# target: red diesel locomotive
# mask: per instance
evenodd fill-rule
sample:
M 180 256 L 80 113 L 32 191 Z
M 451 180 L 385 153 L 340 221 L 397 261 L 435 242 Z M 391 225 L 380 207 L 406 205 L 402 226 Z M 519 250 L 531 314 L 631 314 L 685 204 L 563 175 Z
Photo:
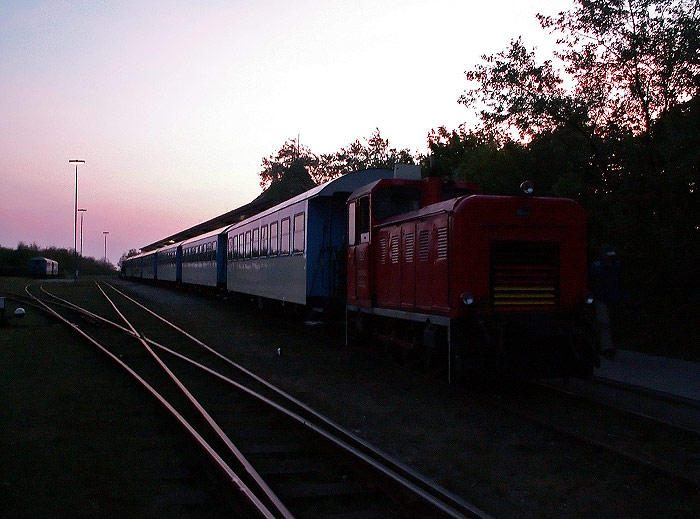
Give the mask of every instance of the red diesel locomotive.
M 404 355 L 447 372 L 449 379 L 481 379 L 485 376 L 523 374 L 530 376 L 589 376 L 598 360 L 591 338 L 590 299 L 587 290 L 585 215 L 580 205 L 570 199 L 533 197 L 531 183 L 522 183 L 522 196 L 491 196 L 481 194 L 473 184 L 465 182 L 444 183 L 435 178 L 420 180 L 382 179 L 355 191 L 348 200 L 347 303 L 347 338 L 369 333 L 395 346 Z

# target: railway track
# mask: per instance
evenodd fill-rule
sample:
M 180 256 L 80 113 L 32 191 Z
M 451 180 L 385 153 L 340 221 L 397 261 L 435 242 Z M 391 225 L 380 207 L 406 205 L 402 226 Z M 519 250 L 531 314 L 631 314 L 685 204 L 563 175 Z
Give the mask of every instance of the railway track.
M 435 485 L 407 467 L 395 461 L 284 392 L 229 359 L 112 286 L 95 284 L 113 310 L 102 307 L 99 314 L 56 296 L 43 289 L 41 297 L 26 290 L 33 304 L 39 305 L 68 324 L 132 375 L 171 413 L 212 460 L 236 494 L 248 501 L 253 517 L 370 517 L 489 517 L 485 513 Z
M 631 386 L 622 387 L 600 380 L 563 382 L 528 382 L 519 395 L 508 398 L 498 398 L 495 402 L 496 406 L 566 437 L 637 465 L 640 471 L 650 472 L 681 484 L 696 491 L 700 488 L 700 431 L 696 426 L 699 404 Z
M 695 433 L 700 434 L 700 401 L 619 381 L 595 376 L 590 381 L 570 380 L 567 384 L 539 382 L 543 387 L 568 395 L 573 398 L 601 405 L 652 420 L 665 425 Z

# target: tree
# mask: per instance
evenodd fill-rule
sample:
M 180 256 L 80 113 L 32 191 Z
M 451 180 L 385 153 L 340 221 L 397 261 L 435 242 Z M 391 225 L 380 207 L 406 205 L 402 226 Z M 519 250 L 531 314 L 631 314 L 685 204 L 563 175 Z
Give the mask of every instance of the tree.
M 139 251 L 136 249 L 131 249 L 127 252 L 122 254 L 119 260 L 118 261 L 117 266 L 120 270 L 124 261 L 129 258 L 135 256 L 139 254 Z
M 368 137 L 364 139 L 365 145 L 358 139 L 335 153 L 320 156 L 319 166 L 315 172 L 314 178 L 324 182 L 352 171 L 376 168 L 392 168 L 398 164 L 414 164 L 415 160 L 409 149 L 398 149 L 390 147 L 388 139 L 383 139 L 378 128 Z
M 468 80 L 478 83 L 477 87 L 466 91 L 459 99 L 459 103 L 471 108 L 480 108 L 479 113 L 487 131 L 507 141 L 510 129 L 517 129 L 522 140 L 530 140 L 535 135 L 542 132 L 550 132 L 563 127 L 569 128 L 585 139 L 601 178 L 605 178 L 608 167 L 606 158 L 601 150 L 597 135 L 599 131 L 595 120 L 589 116 L 589 106 L 597 104 L 598 93 L 589 92 L 587 100 L 564 89 L 564 81 L 549 61 L 539 64 L 536 60 L 534 51 L 529 51 L 519 38 L 511 41 L 509 48 L 495 55 L 481 57 L 486 62 L 465 73 Z
M 642 136 L 636 141 L 645 155 L 639 162 L 649 173 L 658 173 L 660 169 L 655 143 L 655 122 L 675 106 L 695 96 L 700 88 L 700 0 L 575 0 L 575 7 L 554 17 L 538 15 L 542 27 L 559 35 L 557 55 L 563 62 L 573 87 L 566 89 L 563 76 L 553 68 L 551 60 L 538 64 L 534 52 L 527 50 L 520 39 L 513 40 L 507 50 L 492 56 L 483 56 L 485 63 L 466 72 L 467 79 L 478 83 L 477 87 L 466 91 L 458 101 L 469 107 L 478 107 L 486 128 L 503 132 L 515 128 L 522 138 L 529 139 L 537 133 L 567 126 L 584 137 L 591 152 L 592 161 L 599 171 L 602 183 L 609 191 L 615 173 L 620 171 L 619 152 L 614 149 L 615 140 L 623 141 L 632 136 Z M 610 150 L 603 150 L 603 139 Z
M 576 0 L 576 7 L 555 17 L 538 15 L 542 27 L 559 35 L 558 43 L 564 48 L 556 54 L 566 63 L 566 72 L 574 78 L 576 93 L 587 100 L 588 113 L 609 136 L 629 134 L 641 136 L 640 142 L 644 155 L 643 163 L 648 173 L 659 174 L 660 168 L 655 141 L 655 122 L 680 103 L 687 101 L 696 95 L 700 86 L 700 0 Z
M 301 145 L 297 139 L 287 139 L 280 149 L 275 153 L 266 158 L 262 158 L 262 169 L 260 173 L 260 185 L 263 189 L 267 189 L 272 185 L 285 179 L 289 183 L 300 184 L 304 186 L 314 185 L 309 175 L 309 170 L 318 167 L 318 158 L 307 146 Z
M 577 90 L 583 94 L 594 89 L 601 97 L 599 106 L 588 106 L 602 122 L 630 130 L 636 134 L 653 132 L 653 122 L 679 103 L 688 100 L 698 92 L 700 67 L 700 2 L 696 0 L 576 0 L 577 7 L 553 17 L 538 15 L 542 27 L 560 35 L 558 42 L 564 49 L 556 54 L 566 63 L 566 71 L 575 78 Z
M 359 139 L 337 152 L 318 156 L 307 147 L 299 144 L 296 139 L 288 139 L 277 152 L 262 160 L 261 180 L 260 185 L 265 189 L 271 188 L 284 179 L 284 184 L 293 191 L 303 188 L 300 192 L 352 171 L 375 168 L 392 168 L 397 164 L 414 164 L 415 160 L 408 149 L 399 150 L 390 147 L 388 139 L 383 139 L 378 127 L 370 137 L 364 139 L 365 145 Z

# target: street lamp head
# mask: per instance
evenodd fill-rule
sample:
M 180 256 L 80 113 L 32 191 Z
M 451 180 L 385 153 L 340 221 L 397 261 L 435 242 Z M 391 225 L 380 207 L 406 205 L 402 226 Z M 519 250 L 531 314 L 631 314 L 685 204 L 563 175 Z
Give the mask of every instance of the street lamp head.
M 78 212 L 87 212 L 87 209 L 84 209 L 80 208 L 79 207 Z
M 85 160 L 73 159 L 68 161 L 70 162 L 68 163 L 85 163 Z

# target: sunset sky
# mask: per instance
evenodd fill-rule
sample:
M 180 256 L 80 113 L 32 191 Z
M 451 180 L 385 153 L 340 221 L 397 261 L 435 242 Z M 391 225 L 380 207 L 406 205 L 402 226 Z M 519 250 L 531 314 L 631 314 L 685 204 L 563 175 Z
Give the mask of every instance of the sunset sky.
M 0 195 L 0 246 L 15 248 L 18 242 L 73 248 L 75 169 L 69 159 L 86 160 L 79 168 L 79 206 L 85 210 L 83 246 L 85 256 L 103 257 L 103 231 L 108 231 L 108 257 L 115 264 L 125 251 L 140 247 L 247 203 L 259 194 L 260 160 L 276 151 L 289 138 L 299 137 L 314 153 L 329 153 L 371 134 L 377 127 L 394 147 L 425 153 L 428 131 L 442 125 L 452 128 L 475 119 L 456 99 L 468 86 L 463 72 L 480 62 L 480 56 L 504 50 L 511 39 L 522 35 L 525 44 L 545 52 L 554 40 L 539 27 L 535 13 L 552 14 L 571 8 L 572 0 L 492 0 L 484 3 L 461 0 L 319 0 L 137 1 L 0 1 L 0 152 L 2 156 Z

